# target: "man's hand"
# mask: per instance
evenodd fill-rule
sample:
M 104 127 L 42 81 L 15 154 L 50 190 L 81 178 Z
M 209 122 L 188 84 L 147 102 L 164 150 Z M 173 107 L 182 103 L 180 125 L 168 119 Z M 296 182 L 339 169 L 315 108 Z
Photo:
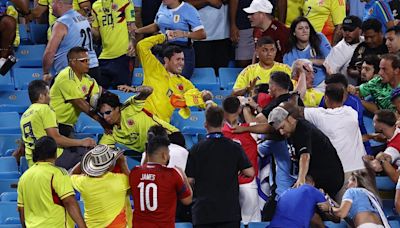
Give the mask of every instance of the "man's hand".
M 133 41 L 129 42 L 128 50 L 127 55 L 127 56 L 132 57 L 136 56 L 135 55 L 135 43 Z
M 53 77 L 52 76 L 50 73 L 45 73 L 47 74 L 43 74 L 43 80 L 48 83 L 50 83 Z
M 305 179 L 301 178 L 299 178 L 292 187 L 292 188 L 296 188 L 300 187 L 300 186 L 305 184 Z
M 92 148 L 96 146 L 96 143 L 94 139 L 87 137 L 89 138 L 85 138 L 81 140 L 81 146 L 84 147 Z
M 347 89 L 348 93 L 355 95 L 357 94 L 357 88 L 356 87 L 352 85 L 348 85 Z
M 370 155 L 365 155 L 361 158 L 370 166 L 370 168 L 376 172 L 380 172 L 383 171 L 383 168 L 379 161 L 372 156 Z
M 319 209 L 324 212 L 329 212 L 331 207 L 330 203 L 327 201 L 323 202 L 321 202 L 317 204 Z
M 117 88 L 119 90 L 127 93 L 130 92 L 137 92 L 136 89 L 136 88 L 126 85 L 118 85 Z
M 213 95 L 210 91 L 206 90 L 203 90 L 201 93 L 202 98 L 204 102 L 209 101 L 207 100 L 211 100 L 213 99 Z
M 239 30 L 237 26 L 234 24 L 230 26 L 230 38 L 233 43 L 238 43 L 240 38 L 239 34 Z

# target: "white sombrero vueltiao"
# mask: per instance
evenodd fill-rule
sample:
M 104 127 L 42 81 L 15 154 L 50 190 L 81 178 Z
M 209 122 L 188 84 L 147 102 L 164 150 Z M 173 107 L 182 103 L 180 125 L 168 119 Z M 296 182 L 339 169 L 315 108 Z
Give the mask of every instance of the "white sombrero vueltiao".
M 90 176 L 97 177 L 102 175 L 107 172 L 111 165 L 113 165 L 118 158 L 123 154 L 123 151 L 119 150 L 115 150 L 105 145 L 97 145 L 96 147 L 86 153 L 82 159 L 81 163 L 81 167 L 84 172 Z

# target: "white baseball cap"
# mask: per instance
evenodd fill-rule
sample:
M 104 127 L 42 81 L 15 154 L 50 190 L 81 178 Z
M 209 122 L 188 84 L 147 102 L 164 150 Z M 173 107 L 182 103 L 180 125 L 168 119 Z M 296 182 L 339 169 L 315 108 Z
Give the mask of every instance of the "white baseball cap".
M 253 14 L 257 12 L 261 12 L 271 14 L 272 12 L 273 7 L 269 0 L 253 0 L 249 7 L 243 9 L 246 13 L 251 14 Z

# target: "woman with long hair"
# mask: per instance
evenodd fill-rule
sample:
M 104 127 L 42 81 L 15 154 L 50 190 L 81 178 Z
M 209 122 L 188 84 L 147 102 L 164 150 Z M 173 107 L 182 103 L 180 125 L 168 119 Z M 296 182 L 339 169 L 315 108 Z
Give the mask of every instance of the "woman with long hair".
M 324 90 L 324 86 L 322 82 L 325 80 L 326 71 L 323 65 L 324 61 L 326 57 L 329 53 L 331 49 L 330 43 L 325 36 L 321 33 L 317 33 L 307 18 L 301 16 L 295 19 L 292 23 L 290 28 L 289 39 L 289 51 L 284 55 L 283 62 L 284 63 L 290 66 L 298 59 L 310 59 L 313 64 L 313 68 L 315 75 L 313 86 L 320 90 Z
M 206 34 L 198 12 L 192 5 L 181 0 L 163 0 L 157 13 L 155 18 L 154 23 L 138 29 L 134 32 L 138 34 L 152 34 L 160 31 L 167 35 L 169 44 L 180 46 L 184 52 L 185 62 L 182 74 L 187 78 L 191 78 L 195 65 L 195 55 L 191 40 L 201 40 L 206 38 Z
M 390 227 L 383 212 L 380 199 L 372 177 L 367 171 L 354 171 L 348 179 L 347 189 L 343 196 L 340 206 L 331 204 L 329 200 L 323 203 L 319 203 L 318 205 L 321 210 L 344 219 L 347 217 L 351 219 L 353 223 L 353 227 L 360 228 L 388 228 Z

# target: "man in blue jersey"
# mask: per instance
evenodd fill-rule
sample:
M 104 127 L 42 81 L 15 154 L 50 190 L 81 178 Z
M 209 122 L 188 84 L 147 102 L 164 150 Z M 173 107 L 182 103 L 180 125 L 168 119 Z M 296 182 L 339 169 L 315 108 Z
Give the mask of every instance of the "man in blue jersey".
M 98 61 L 93 47 L 91 27 L 87 19 L 76 11 L 72 9 L 72 0 L 55 0 L 52 2 L 53 14 L 58 17 L 53 27 L 52 34 L 43 56 L 43 79 L 46 81 L 50 81 L 52 77 L 51 72 L 57 74 L 66 67 L 68 66 L 67 54 L 70 49 L 77 46 L 80 46 L 88 50 L 89 58 L 89 75 L 94 78 L 97 78 L 99 73 L 98 68 Z
M 359 0 L 362 2 L 366 2 L 364 13 L 363 21 L 365 21 L 371 18 L 374 18 L 380 21 L 382 25 L 382 33 L 384 34 L 388 28 L 393 27 L 394 25 L 394 18 L 388 2 L 389 1 L 381 0 Z

